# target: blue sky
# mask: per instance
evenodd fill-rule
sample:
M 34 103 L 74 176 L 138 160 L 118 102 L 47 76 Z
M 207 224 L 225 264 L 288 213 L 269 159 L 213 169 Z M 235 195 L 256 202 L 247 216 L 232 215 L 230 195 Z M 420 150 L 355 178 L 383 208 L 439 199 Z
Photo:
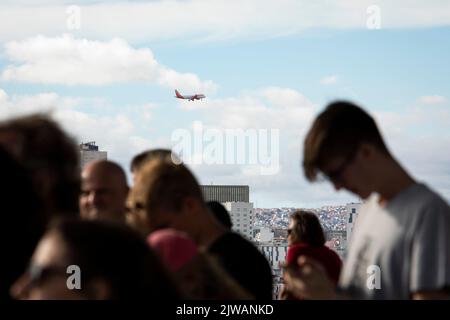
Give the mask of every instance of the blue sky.
M 438 190 L 446 199 L 450 199 L 450 60 L 450 4 L 446 1 L 348 1 L 317 1 L 314 6 L 307 1 L 223 1 L 219 0 L 159 1 L 1 1 L 0 6 L 0 119 L 37 111 L 49 111 L 79 141 L 97 141 L 101 149 L 108 151 L 110 158 L 127 168 L 132 155 L 147 148 L 174 146 L 172 135 L 177 129 L 191 132 L 194 121 L 200 121 L 205 129 L 214 129 L 223 134 L 228 129 L 279 131 L 279 151 L 276 156 L 280 168 L 276 174 L 263 175 L 254 164 L 239 165 L 197 164 L 191 166 L 200 181 L 206 184 L 250 184 L 251 199 L 259 207 L 278 207 L 287 206 L 310 207 L 332 204 L 344 204 L 358 199 L 345 192 L 335 193 L 329 185 L 310 185 L 304 179 L 300 169 L 303 137 L 314 116 L 331 100 L 341 98 L 354 100 L 374 115 L 393 152 L 414 176 Z M 179 101 L 173 97 L 175 87 L 186 93 L 202 92 L 208 96 L 205 100 L 192 102 Z M 380 29 L 367 29 L 367 19 L 380 18 Z M 79 28 L 69 28 L 66 21 L 73 18 L 79 19 Z M 366 10 L 372 5 L 377 5 L 379 15 L 375 16 Z M 74 4 L 79 15 L 67 9 Z

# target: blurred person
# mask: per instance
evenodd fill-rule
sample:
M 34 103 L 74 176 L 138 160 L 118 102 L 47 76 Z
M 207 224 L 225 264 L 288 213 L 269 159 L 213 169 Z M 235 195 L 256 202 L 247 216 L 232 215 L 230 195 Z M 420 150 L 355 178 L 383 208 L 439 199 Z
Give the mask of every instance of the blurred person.
M 338 282 L 342 264 L 340 257 L 332 250 L 325 246 L 325 235 L 318 218 L 314 213 L 302 210 L 298 210 L 292 214 L 288 230 L 288 248 L 285 268 L 297 268 L 297 260 L 299 256 L 305 256 L 310 257 L 321 263 L 326 270 L 326 275 L 332 282 L 336 286 Z M 282 290 L 282 297 L 288 299 L 293 298 L 288 289 Z
M 165 229 L 157 230 L 153 232 L 148 236 L 147 241 L 150 246 L 161 258 L 164 263 L 169 267 L 172 272 L 178 272 L 181 268 L 192 260 L 198 252 L 195 242 L 185 233 L 174 229 L 167 228 Z
M 373 118 L 361 108 L 349 102 L 338 101 L 332 103 L 316 118 L 305 139 L 303 165 L 304 173 L 308 180 L 315 181 L 320 172 L 337 190 L 345 189 L 366 200 L 357 219 L 339 281 L 339 296 L 363 299 L 427 299 L 450 298 L 450 207 L 443 198 L 423 183 L 416 181 L 401 165 L 389 151 Z M 300 267 L 300 272 L 287 273 L 287 284 L 296 295 L 311 298 L 333 298 L 337 296 L 332 284 L 324 275 L 325 269 L 317 260 L 302 256 L 297 261 Z
M 24 272 L 36 246 L 44 231 L 45 226 L 41 217 L 41 213 L 43 209 L 39 198 L 35 192 L 30 178 L 27 174 L 25 169 L 7 152 L 0 146 L 0 175 L 2 179 L 0 186 L 0 199 L 2 214 L 2 223 L 3 229 L 0 235 L 0 251 L 2 255 L 2 262 L 0 265 L 0 301 L 10 300 L 9 290 L 11 286 L 20 275 Z
M 133 182 L 135 181 L 138 171 L 142 168 L 144 164 L 154 159 L 158 159 L 167 161 L 172 162 L 177 164 L 181 163 L 180 158 L 173 152 L 169 149 L 157 148 L 156 149 L 152 149 L 144 151 L 134 156 L 131 161 L 130 166 L 130 170 L 132 174 L 133 178 Z
M 208 200 L 207 205 L 210 211 L 215 217 L 218 221 L 222 223 L 228 230 L 231 230 L 233 225 L 232 224 L 231 218 L 227 209 L 220 203 L 216 201 L 209 201 Z
M 226 229 L 209 211 L 204 201 L 200 186 L 190 171 L 182 164 L 178 165 L 168 161 L 154 159 L 141 168 L 137 177 L 135 184 L 130 193 L 128 203 L 131 213 L 130 223 L 145 235 L 162 228 L 173 228 L 187 233 L 195 242 L 199 248 L 217 256 L 222 266 L 234 279 L 242 287 L 258 299 L 272 299 L 272 278 L 271 269 L 268 262 L 255 246 L 239 235 Z
M 255 300 L 254 295 L 240 285 L 225 269 L 221 263 L 220 258 L 216 255 L 203 250 L 200 250 L 189 262 L 181 267 L 176 274 L 176 278 L 182 289 L 183 295 L 189 299 L 198 300 Z
M 27 171 L 31 178 L 35 191 L 38 195 L 44 207 L 42 219 L 46 223 L 55 216 L 69 216 L 73 217 L 78 215 L 78 198 L 80 190 L 79 159 L 79 152 L 78 147 L 74 140 L 63 131 L 58 124 L 42 113 L 14 118 L 0 123 L 0 143 Z
M 96 300 L 117 299 L 146 300 L 150 302 L 154 300 L 171 300 L 179 298 L 178 289 L 158 258 L 139 235 L 127 227 L 120 225 L 97 221 L 73 220 L 58 220 L 52 224 L 39 243 L 33 255 L 28 271 L 16 281 L 11 290 L 13 296 L 19 299 L 42 300 Z M 79 266 L 80 285 L 78 288 L 69 288 L 70 276 L 76 274 L 68 271 L 70 266 Z
M 215 257 L 198 249 L 194 241 L 186 233 L 173 229 L 166 228 L 154 231 L 148 236 L 147 241 L 152 248 L 162 259 L 165 264 L 173 273 L 176 281 L 187 299 L 218 300 L 252 299 L 254 297 L 237 284 L 221 266 Z
M 125 173 L 121 167 L 114 162 L 106 160 L 101 160 L 88 163 L 83 170 L 81 176 L 82 176 L 81 193 L 79 200 L 80 212 L 81 218 L 86 219 L 97 219 L 120 223 L 125 223 L 126 201 L 129 189 L 128 187 Z

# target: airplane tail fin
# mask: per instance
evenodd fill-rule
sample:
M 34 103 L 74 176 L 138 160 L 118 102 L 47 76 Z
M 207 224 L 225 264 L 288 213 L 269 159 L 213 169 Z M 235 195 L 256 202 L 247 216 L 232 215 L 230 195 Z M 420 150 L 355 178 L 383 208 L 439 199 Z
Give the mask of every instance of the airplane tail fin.
M 183 98 L 183 96 L 178 92 L 179 91 L 175 89 L 175 93 L 177 98 Z

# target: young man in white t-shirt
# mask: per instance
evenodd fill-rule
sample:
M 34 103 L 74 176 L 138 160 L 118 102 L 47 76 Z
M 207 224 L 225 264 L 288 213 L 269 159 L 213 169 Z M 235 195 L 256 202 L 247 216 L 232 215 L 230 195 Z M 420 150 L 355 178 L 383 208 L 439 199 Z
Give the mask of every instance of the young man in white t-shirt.
M 350 243 L 347 257 L 342 270 L 338 288 L 334 287 L 324 274 L 323 267 L 316 261 L 303 257 L 298 260 L 300 271 L 286 273 L 287 288 L 295 294 L 308 298 L 322 299 L 343 297 L 361 299 L 425 299 L 450 298 L 450 208 L 447 202 L 425 185 L 416 181 L 389 152 L 372 117 L 359 107 L 349 102 L 339 101 L 329 105 L 315 120 L 305 139 L 303 167 L 307 179 L 314 182 L 320 174 L 326 177 L 334 186 L 336 190 L 345 189 L 366 200 L 357 219 Z

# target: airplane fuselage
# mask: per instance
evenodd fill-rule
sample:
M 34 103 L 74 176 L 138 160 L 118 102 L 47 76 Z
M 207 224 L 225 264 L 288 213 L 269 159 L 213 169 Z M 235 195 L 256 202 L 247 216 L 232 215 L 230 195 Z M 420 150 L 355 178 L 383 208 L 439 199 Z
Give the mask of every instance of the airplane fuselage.
M 176 98 L 181 99 L 187 100 L 189 101 L 200 100 L 206 97 L 202 94 L 198 94 L 186 96 L 181 95 L 176 89 L 175 91 L 176 95 L 175 96 Z

